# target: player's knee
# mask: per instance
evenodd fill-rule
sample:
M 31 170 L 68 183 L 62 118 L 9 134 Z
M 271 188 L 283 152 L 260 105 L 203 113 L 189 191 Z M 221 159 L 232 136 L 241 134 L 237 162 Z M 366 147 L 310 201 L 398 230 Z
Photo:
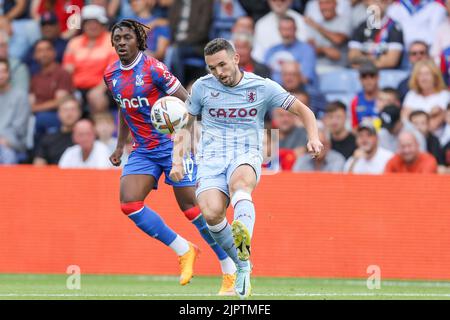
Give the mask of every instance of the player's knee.
M 199 206 L 202 213 L 205 218 L 205 219 L 209 225 L 215 225 L 217 221 L 222 221 L 224 216 L 225 216 L 225 212 L 226 208 L 221 204 L 217 203 L 215 203 L 209 199 L 206 199 L 202 201 L 199 201 Z
M 144 208 L 144 202 L 142 201 L 136 201 L 132 202 L 121 202 L 121 209 L 124 214 L 127 215 L 127 216 L 140 211 Z
M 230 187 L 229 187 L 231 194 L 235 194 L 236 192 L 240 190 L 249 193 L 251 193 L 252 188 L 251 187 L 249 182 L 245 181 L 245 179 L 239 179 L 230 184 Z
M 243 200 L 252 201 L 250 202 L 254 201 L 252 199 L 251 193 L 248 192 L 242 189 L 237 189 L 233 194 L 231 198 L 231 203 L 234 208 L 238 202 Z

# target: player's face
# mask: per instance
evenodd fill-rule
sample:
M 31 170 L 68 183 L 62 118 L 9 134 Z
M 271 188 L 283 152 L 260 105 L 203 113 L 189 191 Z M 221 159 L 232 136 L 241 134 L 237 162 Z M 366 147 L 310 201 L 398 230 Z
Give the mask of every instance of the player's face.
M 210 71 L 223 85 L 228 86 L 233 86 L 237 84 L 240 80 L 240 71 L 238 66 L 239 62 L 239 56 L 237 53 L 233 54 L 228 53 L 226 50 L 222 50 L 212 55 L 205 56 L 205 60 L 208 67 Z
M 135 35 L 134 31 L 129 28 L 125 27 L 120 27 L 122 28 L 117 28 L 114 32 L 112 42 L 117 54 L 122 62 L 127 63 L 132 62 L 134 58 L 135 58 L 139 51 L 136 35 Z

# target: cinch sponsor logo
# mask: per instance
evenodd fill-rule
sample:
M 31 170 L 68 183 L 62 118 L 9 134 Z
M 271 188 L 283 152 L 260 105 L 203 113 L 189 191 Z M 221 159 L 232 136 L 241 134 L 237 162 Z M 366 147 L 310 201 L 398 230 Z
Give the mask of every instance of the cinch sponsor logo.
M 138 96 L 130 99 L 124 98 L 122 99 L 120 94 L 119 93 L 115 99 L 115 100 L 119 105 L 122 108 L 130 108 L 149 107 L 150 105 L 148 99 L 144 97 Z
M 255 108 L 248 109 L 242 108 L 239 109 L 235 108 L 224 109 L 222 108 L 214 109 L 216 108 L 211 108 L 210 110 L 209 108 L 209 113 L 212 117 L 223 118 L 234 118 L 241 117 L 239 118 L 250 117 L 255 117 L 257 114 L 257 109 Z

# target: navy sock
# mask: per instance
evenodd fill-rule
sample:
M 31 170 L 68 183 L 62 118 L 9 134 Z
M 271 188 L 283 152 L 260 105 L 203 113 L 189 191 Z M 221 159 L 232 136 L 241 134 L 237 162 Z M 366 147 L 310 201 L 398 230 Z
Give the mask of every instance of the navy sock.
M 205 220 L 203 216 L 200 214 L 197 218 L 192 221 L 191 221 L 195 226 L 198 230 L 203 238 L 209 245 L 211 248 L 215 253 L 219 259 L 219 260 L 223 260 L 227 258 L 228 256 L 226 252 L 219 246 L 210 233 Z

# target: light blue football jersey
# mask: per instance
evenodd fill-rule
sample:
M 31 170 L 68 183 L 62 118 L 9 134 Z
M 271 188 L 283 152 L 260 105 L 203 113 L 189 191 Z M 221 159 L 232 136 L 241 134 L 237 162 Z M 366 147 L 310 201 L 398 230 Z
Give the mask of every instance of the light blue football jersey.
M 239 83 L 233 87 L 226 86 L 219 82 L 212 74 L 199 78 L 193 85 L 191 95 L 187 101 L 186 105 L 190 114 L 195 115 L 201 114 L 202 119 L 201 123 L 202 127 L 201 136 L 197 154 L 199 159 L 233 159 L 244 153 L 255 152 L 262 154 L 263 148 L 264 120 L 265 113 L 276 107 L 289 108 L 296 98 L 291 95 L 277 83 L 269 79 L 260 77 L 252 73 L 244 72 L 243 77 Z

